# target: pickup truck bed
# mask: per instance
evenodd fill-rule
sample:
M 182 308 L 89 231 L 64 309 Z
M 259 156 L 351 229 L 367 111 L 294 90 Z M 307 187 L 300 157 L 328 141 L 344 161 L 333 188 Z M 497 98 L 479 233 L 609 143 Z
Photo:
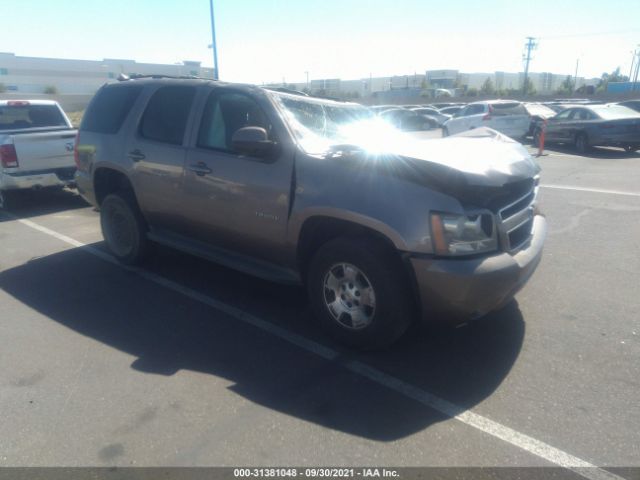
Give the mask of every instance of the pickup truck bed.
M 22 100 L 18 101 L 0 101 L 0 206 L 4 205 L 9 191 L 50 187 L 62 187 L 72 183 L 75 170 L 75 164 L 73 154 L 76 131 L 60 107 L 56 102 L 39 100 L 35 101 Z

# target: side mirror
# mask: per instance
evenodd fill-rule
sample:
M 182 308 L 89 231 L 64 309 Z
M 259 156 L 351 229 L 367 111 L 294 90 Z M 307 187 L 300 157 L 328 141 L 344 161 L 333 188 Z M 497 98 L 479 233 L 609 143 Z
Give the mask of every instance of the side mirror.
M 253 156 L 264 157 L 272 151 L 275 144 L 273 141 L 269 140 L 267 132 L 263 127 L 250 126 L 241 128 L 234 133 L 232 137 L 232 146 L 237 152 Z

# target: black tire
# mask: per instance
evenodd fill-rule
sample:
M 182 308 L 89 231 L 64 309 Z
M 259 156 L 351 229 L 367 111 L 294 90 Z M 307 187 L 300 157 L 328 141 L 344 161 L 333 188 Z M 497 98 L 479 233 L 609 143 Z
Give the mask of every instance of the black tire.
M 403 335 L 414 319 L 415 313 L 414 301 L 407 275 L 400 262 L 388 248 L 381 243 L 361 238 L 339 238 L 330 241 L 321 247 L 313 257 L 308 270 L 307 287 L 311 305 L 315 316 L 322 326 L 333 338 L 349 346 L 364 350 L 384 348 L 390 345 Z M 325 287 L 325 281 L 343 264 L 355 266 L 361 274 L 359 283 L 367 284 L 372 288 L 375 307 L 370 310 L 366 325 L 357 327 L 353 325 L 354 321 L 349 313 L 343 313 L 338 320 L 328 305 L 332 299 L 346 308 L 347 299 L 342 295 L 342 302 L 331 289 Z M 352 292 L 351 300 L 357 304 L 357 298 L 363 299 L 358 292 L 356 284 L 356 290 Z M 339 289 L 348 294 L 344 288 L 355 287 L 346 280 Z M 364 300 L 361 306 L 355 308 L 366 308 Z
M 145 259 L 149 251 L 149 242 L 146 236 L 147 226 L 140 212 L 132 193 L 124 191 L 108 194 L 103 200 L 100 206 L 100 217 L 103 236 L 110 250 L 119 261 L 128 265 L 139 264 Z
M 576 150 L 581 154 L 586 154 L 591 149 L 589 144 L 587 135 L 584 133 L 578 133 L 575 138 L 575 142 L 574 142 Z
M 13 210 L 16 206 L 18 202 L 17 201 L 18 192 L 12 191 L 4 191 L 0 190 L 0 209 L 3 209 L 7 211 Z

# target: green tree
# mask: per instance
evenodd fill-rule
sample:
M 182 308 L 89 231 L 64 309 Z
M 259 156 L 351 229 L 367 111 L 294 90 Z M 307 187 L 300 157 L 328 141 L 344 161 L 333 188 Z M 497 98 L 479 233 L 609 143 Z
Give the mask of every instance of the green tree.
M 596 88 L 596 92 L 603 92 L 607 90 L 607 87 L 610 82 L 622 82 L 629 81 L 629 77 L 621 74 L 620 71 L 620 67 L 618 67 L 611 73 L 603 73 L 600 79 Z
M 484 95 L 491 95 L 495 94 L 495 88 L 493 83 L 490 77 L 487 77 L 480 89 L 480 93 Z
M 567 75 L 565 79 L 560 86 L 556 91 L 557 94 L 564 95 L 571 95 L 573 92 L 574 83 L 571 76 Z
M 0 83 L 0 93 L 2 93 L 6 92 L 6 86 L 2 83 Z
M 478 89 L 474 87 L 470 88 L 468 88 L 465 93 L 465 96 L 470 97 L 474 97 L 478 96 Z
M 58 93 L 58 90 L 56 86 L 51 85 L 44 87 L 44 93 L 54 95 Z

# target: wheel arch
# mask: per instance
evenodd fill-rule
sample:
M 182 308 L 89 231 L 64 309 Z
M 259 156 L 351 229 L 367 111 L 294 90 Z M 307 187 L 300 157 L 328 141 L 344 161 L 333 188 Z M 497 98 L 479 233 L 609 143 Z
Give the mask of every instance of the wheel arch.
M 297 237 L 296 258 L 299 270 L 305 279 L 309 262 L 317 250 L 328 241 L 342 237 L 366 238 L 381 244 L 400 261 L 402 257 L 402 252 L 406 247 L 404 242 L 397 232 L 393 232 L 389 227 L 382 229 L 368 223 L 347 218 L 324 214 L 318 214 L 307 217 L 301 224 Z
M 124 190 L 130 192 L 135 200 L 135 192 L 132 183 L 126 174 L 120 170 L 109 166 L 95 168 L 93 176 L 94 191 L 97 205 L 99 206 L 107 195 L 114 192 Z

